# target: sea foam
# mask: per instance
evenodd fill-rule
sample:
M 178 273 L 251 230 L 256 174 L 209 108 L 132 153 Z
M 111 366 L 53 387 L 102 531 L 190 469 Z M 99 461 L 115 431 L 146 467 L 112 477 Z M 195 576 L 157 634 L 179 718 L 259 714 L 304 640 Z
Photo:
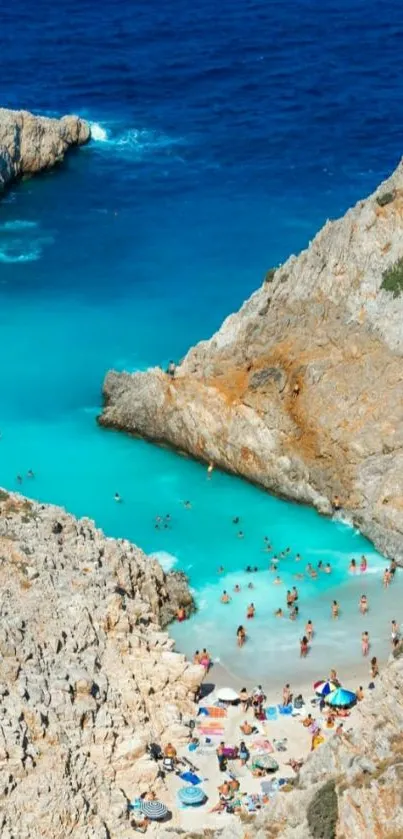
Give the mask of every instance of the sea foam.
M 150 558 L 157 560 L 160 564 L 165 572 L 170 572 L 178 562 L 178 558 L 176 556 L 165 551 L 157 551 L 150 554 Z

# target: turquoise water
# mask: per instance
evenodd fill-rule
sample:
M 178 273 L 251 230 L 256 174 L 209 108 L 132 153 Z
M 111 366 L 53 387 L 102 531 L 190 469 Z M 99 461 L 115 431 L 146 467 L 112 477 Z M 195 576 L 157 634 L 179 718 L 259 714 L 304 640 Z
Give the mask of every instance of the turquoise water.
M 253 1 L 192 4 L 175 0 L 164 9 L 154 2 L 118 3 L 69 0 L 62 4 L 18 0 L 3 10 L 1 64 L 4 105 L 54 114 L 76 111 L 94 123 L 94 142 L 69 158 L 60 170 L 17 186 L 0 202 L 0 329 L 2 352 L 0 371 L 0 484 L 17 489 L 16 475 L 34 469 L 36 480 L 23 479 L 22 491 L 41 500 L 63 504 L 73 513 L 92 516 L 108 535 L 126 536 L 148 551 L 157 552 L 165 565 L 187 570 L 201 609 L 189 625 L 173 628 L 181 647 L 189 652 L 206 644 L 234 672 L 283 674 L 294 659 L 300 627 L 273 621 L 272 612 L 282 597 L 262 569 L 253 596 L 259 611 L 242 655 L 233 647 L 234 629 L 243 618 L 247 597 L 243 594 L 224 613 L 219 603 L 220 588 L 231 586 L 248 562 L 264 567 L 268 558 L 260 551 L 266 533 L 278 550 L 288 545 L 306 560 L 329 556 L 335 568 L 331 579 L 301 583 L 303 621 L 309 615 L 320 627 L 314 655 L 303 663 L 306 673 L 331 657 L 356 656 L 359 631 L 356 602 L 361 581 L 347 578 L 348 557 L 366 551 L 374 568 L 380 561 L 354 531 L 318 518 L 312 511 L 281 503 L 228 476 L 216 474 L 208 484 L 204 468 L 166 451 L 96 428 L 102 381 L 107 368 L 141 369 L 179 357 L 195 342 L 207 336 L 255 289 L 268 269 L 305 246 L 328 217 L 337 217 L 390 173 L 401 155 L 401 115 L 395 104 L 403 93 L 400 57 L 402 10 L 396 3 L 382 16 L 380 4 L 306 0 L 284 4 Z M 377 648 L 387 650 L 387 626 L 400 586 L 383 595 L 376 573 L 364 581 L 375 606 L 368 617 Z M 335 627 L 327 619 L 331 585 L 337 585 L 346 620 Z M 155 531 L 154 516 L 172 514 L 172 529 Z M 237 540 L 230 520 L 240 514 L 246 539 Z M 235 577 L 218 580 L 215 568 L 222 563 Z M 292 582 L 293 566 L 284 562 L 286 582 Z M 125 498 L 120 506 L 112 500 L 116 490 Z M 192 510 L 182 508 L 185 498 L 192 500 Z

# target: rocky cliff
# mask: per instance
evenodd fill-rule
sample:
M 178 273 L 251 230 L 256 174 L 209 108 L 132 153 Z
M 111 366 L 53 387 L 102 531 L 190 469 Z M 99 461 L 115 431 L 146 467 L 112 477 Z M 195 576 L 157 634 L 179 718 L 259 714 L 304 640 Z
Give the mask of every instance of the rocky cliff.
M 69 148 L 84 144 L 90 139 L 90 128 L 86 122 L 75 116 L 66 116 L 60 119 L 56 119 L 36 116 L 26 111 L 16 111 L 0 108 L 0 193 L 8 184 L 25 175 L 31 175 L 53 167 L 62 161 Z
M 327 222 L 306 251 L 267 273 L 264 283 L 236 314 L 230 315 L 212 338 L 191 349 L 172 377 L 157 368 L 136 374 L 109 372 L 104 383 L 105 404 L 100 423 L 169 444 L 259 484 L 280 496 L 315 505 L 322 512 L 331 513 L 331 500 L 338 495 L 345 512 L 381 550 L 403 559 L 403 280 L 403 163 L 370 197 L 366 198 L 335 222 Z
M 192 600 L 181 576 L 166 575 L 159 565 L 125 540 L 108 539 L 87 519 L 77 520 L 58 508 L 41 505 L 0 490 L 0 834 L 3 839 L 31 839 L 35 836 L 64 839 L 71 835 L 78 839 L 125 839 L 133 834 L 128 818 L 127 801 L 156 782 L 156 764 L 146 758 L 145 749 L 148 740 L 182 742 L 189 730 L 181 723 L 181 713 L 194 714 L 193 696 L 201 680 L 201 668 L 192 666 L 173 650 L 173 643 L 160 626 L 175 613 L 178 606 Z

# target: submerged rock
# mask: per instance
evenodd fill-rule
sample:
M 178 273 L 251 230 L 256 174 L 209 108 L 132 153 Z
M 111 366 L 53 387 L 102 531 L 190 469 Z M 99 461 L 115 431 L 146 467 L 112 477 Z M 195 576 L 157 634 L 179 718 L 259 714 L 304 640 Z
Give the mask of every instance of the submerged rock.
M 99 423 L 169 444 L 200 459 L 244 477 L 281 496 L 313 505 L 321 512 L 331 514 L 336 496 L 344 515 L 357 525 L 382 551 L 403 559 L 403 218 L 403 163 L 368 199 L 359 202 L 338 221 L 327 222 L 308 249 L 267 274 L 263 284 L 236 314 L 229 316 L 215 335 L 192 349 L 171 376 L 156 368 L 138 374 L 108 372 L 103 387 L 105 404 Z
M 182 723 L 182 715 L 194 715 L 194 698 L 203 676 L 203 668 L 189 664 L 183 655 L 174 652 L 174 643 L 162 627 L 182 603 L 192 601 L 184 580 L 165 574 L 160 565 L 125 540 L 108 539 L 87 519 L 77 520 L 59 508 L 38 504 L 0 489 L 0 835 L 9 839 L 30 839 L 35 836 L 63 839 L 70 834 L 80 839 L 131 835 L 128 802 L 151 786 L 158 786 L 156 763 L 148 758 L 145 748 L 150 741 L 182 743 L 190 732 Z
M 26 175 L 31 175 L 53 167 L 62 161 L 66 153 L 71 147 L 82 145 L 88 142 L 90 138 L 90 128 L 88 124 L 76 116 L 66 116 L 60 119 L 37 116 L 25 111 L 17 111 L 0 108 L 0 193 L 9 183 Z

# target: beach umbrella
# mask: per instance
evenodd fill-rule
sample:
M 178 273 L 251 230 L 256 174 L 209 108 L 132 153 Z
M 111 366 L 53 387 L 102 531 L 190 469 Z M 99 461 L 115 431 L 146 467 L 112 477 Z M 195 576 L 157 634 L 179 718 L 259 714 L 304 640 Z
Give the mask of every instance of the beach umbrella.
M 181 803 L 188 806 L 195 806 L 200 805 L 206 801 L 207 797 L 204 791 L 200 787 L 192 786 L 186 786 L 181 788 L 178 792 L 178 797 Z
M 342 688 L 338 688 L 331 693 L 325 699 L 326 703 L 332 707 L 338 708 L 339 707 L 344 708 L 349 706 L 355 703 L 357 698 L 355 693 L 346 689 Z
M 257 754 L 253 759 L 253 766 L 269 771 L 275 771 L 279 769 L 279 765 L 273 756 L 264 752 L 263 754 Z
M 325 697 L 338 688 L 335 683 L 329 680 L 321 680 L 314 683 L 313 687 L 316 694 L 320 696 Z
M 233 702 L 238 700 L 238 695 L 236 691 L 229 687 L 225 687 L 218 690 L 217 695 L 218 700 L 226 702 Z
M 140 803 L 140 809 L 144 816 L 151 820 L 159 820 L 164 818 L 168 813 L 168 809 L 165 804 L 157 800 L 142 800 Z

